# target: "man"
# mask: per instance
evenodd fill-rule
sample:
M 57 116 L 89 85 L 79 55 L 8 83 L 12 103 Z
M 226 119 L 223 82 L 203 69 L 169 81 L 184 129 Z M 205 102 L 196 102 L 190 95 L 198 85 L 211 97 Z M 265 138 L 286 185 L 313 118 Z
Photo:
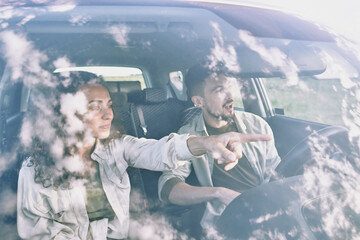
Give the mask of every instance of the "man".
M 208 228 L 213 226 L 228 204 L 244 191 L 268 181 L 273 171 L 280 161 L 273 140 L 267 141 L 248 142 L 241 144 L 242 149 L 237 149 L 243 154 L 238 160 L 226 165 L 214 161 L 217 157 L 206 154 L 190 161 L 179 161 L 175 170 L 164 171 L 159 180 L 159 195 L 162 201 L 166 201 L 179 205 L 191 205 L 206 202 L 206 209 L 201 221 L 202 228 Z M 201 136 L 216 135 L 228 132 L 235 132 L 257 134 L 272 134 L 270 127 L 264 120 L 254 114 L 234 111 L 234 98 L 231 78 L 227 77 L 225 72 L 209 70 L 206 66 L 197 66 L 190 69 L 185 79 L 189 97 L 195 105 L 201 108 L 202 114 L 198 115 L 189 123 L 181 128 L 178 132 Z M 191 165 L 193 166 L 196 176 L 201 186 L 192 186 L 184 182 L 191 172 Z

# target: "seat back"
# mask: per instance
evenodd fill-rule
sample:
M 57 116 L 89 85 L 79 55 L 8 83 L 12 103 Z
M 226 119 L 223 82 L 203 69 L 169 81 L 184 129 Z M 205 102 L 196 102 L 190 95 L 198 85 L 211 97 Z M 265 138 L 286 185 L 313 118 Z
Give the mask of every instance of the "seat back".
M 165 89 L 153 88 L 149 88 L 141 91 L 132 92 L 128 94 L 128 101 L 131 102 L 130 107 L 130 112 L 133 118 L 134 130 L 137 137 L 143 137 L 155 139 L 159 139 L 169 134 L 178 131 L 180 114 L 184 108 L 184 103 L 176 99 L 168 99 L 167 94 Z
M 148 88 L 141 91 L 135 91 L 128 94 L 128 101 L 130 104 L 130 113 L 132 121 L 133 135 L 137 137 L 142 137 L 154 139 L 159 139 L 173 132 L 177 132 L 180 122 L 180 116 L 185 106 L 185 103 L 176 99 L 168 99 L 166 89 Z M 140 170 L 146 195 L 148 209 L 153 209 L 159 206 L 160 202 L 158 198 L 158 179 L 162 173 L 142 169 Z
M 191 107 L 187 108 L 182 112 L 180 120 L 180 127 L 181 127 L 191 122 L 194 118 L 202 113 L 202 109 L 199 107 L 193 106 L 195 107 Z

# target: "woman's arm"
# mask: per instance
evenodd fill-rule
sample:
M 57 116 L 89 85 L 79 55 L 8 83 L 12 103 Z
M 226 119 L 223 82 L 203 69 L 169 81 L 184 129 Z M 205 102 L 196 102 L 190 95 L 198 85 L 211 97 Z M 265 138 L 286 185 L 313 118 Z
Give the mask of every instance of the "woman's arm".
M 256 134 L 246 134 L 231 132 L 219 135 L 207 136 L 193 136 L 172 134 L 159 140 L 147 139 L 138 139 L 133 137 L 127 136 L 123 139 L 124 156 L 131 166 L 159 171 L 175 168 L 177 159 L 185 160 L 208 153 L 209 154 L 220 163 L 228 163 L 225 167 L 226 171 L 235 166 L 238 158 L 241 158 L 242 154 L 242 148 L 241 143 L 255 141 L 268 141 L 272 139 L 270 135 Z

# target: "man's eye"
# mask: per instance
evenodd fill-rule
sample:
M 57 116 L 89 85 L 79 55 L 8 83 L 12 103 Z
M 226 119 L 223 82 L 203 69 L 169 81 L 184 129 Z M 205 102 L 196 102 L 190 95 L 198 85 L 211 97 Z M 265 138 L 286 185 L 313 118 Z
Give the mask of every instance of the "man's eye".
M 113 105 L 111 103 L 109 106 L 108 104 L 108 108 L 112 109 L 113 107 Z
M 215 92 L 218 93 L 222 92 L 224 90 L 222 89 L 224 88 L 220 87 L 216 89 Z

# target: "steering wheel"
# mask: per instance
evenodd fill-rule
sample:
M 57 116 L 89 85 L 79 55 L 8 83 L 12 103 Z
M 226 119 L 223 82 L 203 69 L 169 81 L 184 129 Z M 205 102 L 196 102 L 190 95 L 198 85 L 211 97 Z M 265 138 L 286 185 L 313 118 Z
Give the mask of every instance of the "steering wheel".
M 329 126 L 312 133 L 305 138 L 294 146 L 282 159 L 282 160 L 275 170 L 276 174 L 271 180 L 275 180 L 280 178 L 284 178 L 292 176 L 301 175 L 304 171 L 305 166 L 308 166 L 316 162 L 315 156 L 313 154 L 313 149 L 318 149 L 325 150 L 325 154 L 328 156 L 333 156 L 337 154 L 342 154 L 350 152 L 350 145 L 348 137 L 348 131 L 345 127 L 339 126 Z M 316 156 L 317 159 L 320 156 Z

